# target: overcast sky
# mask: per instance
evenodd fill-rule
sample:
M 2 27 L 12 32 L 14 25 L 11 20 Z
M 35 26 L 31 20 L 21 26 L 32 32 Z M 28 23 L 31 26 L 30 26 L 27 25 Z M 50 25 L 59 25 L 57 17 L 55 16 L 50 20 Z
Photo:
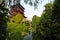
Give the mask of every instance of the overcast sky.
M 27 19 L 31 20 L 34 15 L 41 16 L 42 13 L 44 9 L 44 5 L 50 1 L 45 0 L 43 3 L 38 5 L 38 9 L 34 10 L 34 7 L 24 3 L 24 1 L 22 0 L 21 3 L 21 5 L 25 8 L 25 12 L 24 13 L 27 18 Z

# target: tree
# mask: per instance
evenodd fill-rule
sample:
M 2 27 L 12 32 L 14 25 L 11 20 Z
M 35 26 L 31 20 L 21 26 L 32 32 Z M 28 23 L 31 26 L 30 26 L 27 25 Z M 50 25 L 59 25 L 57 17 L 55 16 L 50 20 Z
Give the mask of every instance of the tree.
M 59 39 L 60 40 L 60 37 L 60 36 L 57 35 L 60 35 L 59 33 L 60 33 L 59 31 L 60 29 L 60 17 L 59 19 L 60 15 L 60 11 L 59 7 L 60 9 L 59 3 L 60 5 L 60 0 L 55 0 L 53 5 L 53 9 L 52 20 L 54 21 L 56 32 L 57 30 L 56 35 L 56 40 L 58 40 Z
M 12 22 L 7 22 L 7 25 L 8 35 L 7 39 L 10 40 L 23 40 L 23 38 L 25 34 L 22 33 L 25 33 L 23 32 L 28 33 L 28 27 L 30 26 L 30 22 L 28 21 L 24 22 L 23 24 L 23 22 L 19 23 L 15 22 L 11 23 Z M 18 18 L 18 20 L 19 20 L 19 19 Z
M 36 40 L 36 29 L 38 26 L 37 25 L 40 21 L 40 17 L 36 16 L 35 14 L 32 19 L 32 24 L 33 30 L 32 34 L 33 32 L 33 40 Z
M 39 17 L 35 15 L 34 15 L 32 19 L 32 25 L 34 29 L 36 29 L 36 25 L 39 23 L 40 19 L 40 17 Z
M 7 9 L 5 8 L 4 1 L 2 1 L 0 5 L 0 40 L 6 40 L 7 35 L 7 31 L 6 28 L 7 30 L 6 18 L 5 17 L 7 13 Z
M 21 35 L 22 32 L 26 32 L 27 29 L 26 28 L 25 24 L 21 23 L 17 24 L 19 23 L 13 23 L 9 22 L 11 23 L 8 22 L 7 24 L 8 28 L 7 26 L 8 34 L 8 35 L 7 39 L 10 40 L 23 40 L 23 35 Z
M 60 11 L 59 13 L 60 9 L 59 10 L 60 6 L 59 7 L 60 2 L 59 4 L 60 0 L 56 0 L 54 2 L 53 9 L 53 13 L 52 17 L 53 15 L 52 19 L 57 21 L 60 22 L 59 16 L 60 18 Z
M 39 23 L 37 25 L 36 29 L 36 33 L 33 34 L 33 39 L 36 40 L 52 40 L 52 38 L 50 37 L 53 37 L 49 35 L 51 35 L 51 31 L 54 31 L 52 29 L 54 28 L 51 28 L 53 24 L 51 24 L 52 22 L 51 18 L 52 14 L 52 5 L 53 4 L 49 3 L 45 5 L 45 9 L 42 15 L 41 15 Z

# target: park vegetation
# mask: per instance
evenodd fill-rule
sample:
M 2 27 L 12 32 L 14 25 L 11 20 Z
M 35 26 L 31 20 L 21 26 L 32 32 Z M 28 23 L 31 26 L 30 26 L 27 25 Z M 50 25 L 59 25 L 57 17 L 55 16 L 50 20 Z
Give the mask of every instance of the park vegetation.
M 23 22 L 22 19 L 23 21 L 23 16 L 19 13 L 15 16 L 13 17 L 13 21 L 10 20 L 9 15 L 7 15 L 8 13 L 8 11 L 4 5 L 4 2 L 0 3 L 0 40 L 23 40 L 25 34 L 29 32 L 29 31 L 33 32 L 32 33 L 33 40 L 60 40 L 60 0 L 54 0 L 54 2 L 52 3 L 48 3 L 45 5 L 45 9 L 42 14 L 41 17 L 39 17 L 35 15 L 33 16 L 32 21 L 26 20 L 28 21 Z M 31 27 L 32 27 L 31 30 L 28 29 Z

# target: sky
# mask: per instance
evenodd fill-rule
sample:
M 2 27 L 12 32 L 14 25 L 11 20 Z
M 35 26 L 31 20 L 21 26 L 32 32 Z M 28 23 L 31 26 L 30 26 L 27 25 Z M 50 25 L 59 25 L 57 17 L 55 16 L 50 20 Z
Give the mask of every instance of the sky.
M 38 5 L 38 9 L 34 10 L 34 6 L 30 6 L 29 4 L 25 4 L 23 0 L 21 1 L 21 5 L 25 8 L 25 12 L 24 13 L 28 20 L 32 20 L 32 18 L 35 14 L 36 15 L 40 17 L 43 12 L 44 8 L 45 9 L 44 5 L 50 1 L 45 0 L 43 3 L 42 3 Z

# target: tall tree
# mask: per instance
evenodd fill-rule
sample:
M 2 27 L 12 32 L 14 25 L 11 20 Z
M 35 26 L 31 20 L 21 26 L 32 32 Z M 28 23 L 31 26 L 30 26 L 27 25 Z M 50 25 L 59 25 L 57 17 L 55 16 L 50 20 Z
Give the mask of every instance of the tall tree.
M 50 34 L 51 29 L 50 28 L 51 27 L 51 22 L 52 22 L 51 17 L 52 16 L 52 4 L 51 3 L 49 3 L 45 5 L 45 9 L 41 17 L 40 17 L 40 22 L 37 24 L 37 27 L 36 27 L 36 33 L 33 34 L 33 38 L 34 40 L 52 40 L 50 39 L 50 35 L 49 34 Z M 36 35 L 34 36 L 34 35 Z M 48 36 L 49 35 L 49 36 Z M 48 38 L 47 37 L 48 37 Z
M 36 29 L 38 26 L 37 25 L 40 21 L 40 17 L 36 16 L 35 14 L 32 19 L 32 24 L 33 30 L 32 34 L 33 32 L 33 40 L 36 40 Z
M 36 30 L 36 26 L 39 22 L 40 21 L 40 17 L 39 17 L 35 15 L 34 15 L 32 19 L 32 25 L 35 30 Z
M 5 17 L 7 13 L 7 9 L 5 7 L 4 1 L 2 1 L 0 5 L 0 40 L 6 40 L 7 34 L 6 36 L 7 32 L 6 27 L 7 29 L 6 18 Z
M 60 4 L 60 0 L 55 0 L 53 5 L 53 14 L 52 14 L 52 19 L 55 25 L 55 29 L 56 29 L 56 34 L 55 34 L 56 36 L 55 36 L 56 40 L 60 40 L 60 34 L 59 34 L 60 32 L 59 30 L 60 30 L 60 5 L 59 4 Z M 59 36 L 58 36 L 59 35 Z

